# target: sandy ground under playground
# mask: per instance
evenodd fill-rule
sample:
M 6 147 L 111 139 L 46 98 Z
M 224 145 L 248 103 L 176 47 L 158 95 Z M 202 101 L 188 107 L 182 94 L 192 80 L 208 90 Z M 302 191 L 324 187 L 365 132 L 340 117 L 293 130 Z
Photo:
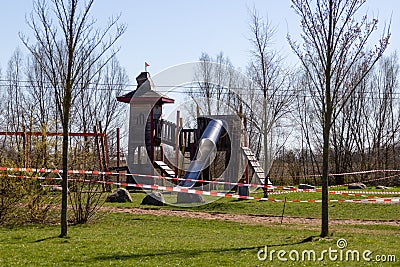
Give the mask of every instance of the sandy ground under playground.
M 244 214 L 232 214 L 209 212 L 186 211 L 178 210 L 156 209 L 128 208 L 105 208 L 112 212 L 123 212 L 133 214 L 142 214 L 160 216 L 171 216 L 189 218 L 195 218 L 211 220 L 216 220 L 231 221 L 243 223 L 258 224 L 280 224 L 282 219 L 282 224 L 301 224 L 313 226 L 317 226 L 321 224 L 321 219 L 313 218 L 291 217 L 284 216 L 283 219 L 279 216 L 248 215 Z M 340 219 L 330 219 L 330 225 L 389 225 L 400 226 L 400 220 L 362 220 Z

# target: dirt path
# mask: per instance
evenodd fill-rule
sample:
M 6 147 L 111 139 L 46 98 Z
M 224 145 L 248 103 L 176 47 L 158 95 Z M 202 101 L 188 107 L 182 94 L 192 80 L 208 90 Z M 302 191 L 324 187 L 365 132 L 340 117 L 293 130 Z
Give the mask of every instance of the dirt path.
M 156 209 L 125 208 L 108 208 L 106 209 L 112 212 L 123 212 L 133 214 L 142 214 L 160 216 L 171 216 L 189 218 L 194 218 L 214 220 L 220 220 L 240 222 L 244 223 L 263 224 L 269 224 L 281 223 L 281 217 L 277 217 L 257 215 L 233 214 L 216 213 L 206 212 L 183 211 Z M 385 221 L 365 220 L 335 219 L 331 219 L 329 223 L 332 225 L 391 225 L 400 226 L 400 221 L 398 220 Z M 311 218 L 289 217 L 283 217 L 283 224 L 295 224 L 316 225 L 320 225 L 320 219 Z

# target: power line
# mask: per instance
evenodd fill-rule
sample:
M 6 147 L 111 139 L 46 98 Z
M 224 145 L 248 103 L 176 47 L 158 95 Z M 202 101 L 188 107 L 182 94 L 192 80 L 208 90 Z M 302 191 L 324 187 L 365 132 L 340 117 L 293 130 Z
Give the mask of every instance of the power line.
M 38 81 L 16 80 L 0 79 L 0 89 L 14 88 L 29 89 L 39 88 L 46 89 L 54 89 L 51 82 L 47 81 Z M 228 87 L 230 88 L 220 85 L 213 85 L 216 86 L 220 86 L 220 89 L 214 88 L 210 91 L 212 95 L 234 95 L 235 93 L 239 95 L 256 95 L 254 96 L 263 95 L 262 89 L 253 87 Z M 132 84 L 112 83 L 108 84 L 104 83 L 88 83 L 89 86 L 78 88 L 75 90 L 82 90 L 113 91 L 126 92 L 133 90 L 128 87 L 137 87 L 137 84 Z M 200 85 L 189 85 L 157 85 L 156 88 L 173 88 L 170 90 L 157 90 L 157 92 L 164 93 L 184 94 L 188 95 L 192 94 L 197 95 L 202 93 Z M 277 97 L 287 97 L 288 95 L 283 93 L 303 93 L 299 97 L 313 98 L 311 94 L 306 94 L 310 91 L 306 89 L 286 89 L 277 91 L 276 89 L 270 89 L 266 91 L 273 94 Z M 356 92 L 356 94 L 370 95 L 375 94 L 380 94 L 376 97 L 364 97 L 367 99 L 385 99 L 379 95 L 390 95 L 393 100 L 400 100 L 400 92 L 389 92 L 391 93 L 383 92 L 363 91 L 361 92 Z M 223 92 L 221 91 L 215 92 L 215 90 L 231 90 L 233 91 Z M 187 91 L 177 91 L 184 88 Z M 6 83 L 10 84 L 1 84 L 1 82 Z M 276 92 L 281 92 L 280 94 L 276 94 Z M 117 87 L 123 87 L 126 89 L 119 88 Z
M 53 85 L 53 83 L 49 81 L 33 80 L 20 80 L 4 79 L 0 79 L 0 82 L 15 83 L 27 83 L 33 86 L 37 86 L 33 84 L 48 84 Z M 92 82 L 87 84 L 95 85 L 110 86 L 108 85 L 119 86 L 123 86 L 130 87 L 137 86 L 137 84 L 118 83 L 99 83 Z

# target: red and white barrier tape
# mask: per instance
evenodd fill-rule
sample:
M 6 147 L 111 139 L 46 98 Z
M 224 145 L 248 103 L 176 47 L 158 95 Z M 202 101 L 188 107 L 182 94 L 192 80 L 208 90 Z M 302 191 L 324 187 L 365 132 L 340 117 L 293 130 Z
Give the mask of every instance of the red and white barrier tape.
M 400 191 L 343 191 L 329 191 L 329 194 L 334 195 L 356 196 L 369 197 L 374 197 L 374 195 L 400 195 Z M 268 192 L 269 195 L 274 195 L 287 194 L 295 192 L 300 193 L 322 193 L 321 189 L 300 189 L 292 188 L 292 189 L 285 191 Z M 21 176 L 5 174 L 0 174 L 0 176 L 4 176 L 16 178 L 26 178 L 51 181 L 52 180 L 57 180 L 59 181 L 63 179 L 60 177 L 44 177 L 40 176 L 36 177 L 30 176 Z M 74 181 L 86 183 L 107 183 L 102 181 L 97 181 L 85 179 L 67 179 L 70 181 Z M 114 183 L 113 181 L 109 183 Z
M 29 172 L 50 173 L 61 173 L 64 171 L 55 169 L 37 168 L 16 168 L 4 167 L 0 167 L 0 171 L 14 171 Z M 373 170 L 361 171 L 344 173 L 330 174 L 328 175 L 330 176 L 334 176 L 355 175 L 361 174 L 380 173 L 384 173 L 393 172 L 400 173 L 400 170 L 394 169 L 390 169 L 386 170 Z M 92 174 L 99 175 L 97 174 L 108 175 L 114 175 L 118 174 L 122 175 L 124 174 L 110 172 L 106 171 L 99 171 L 79 170 L 68 170 L 68 173 L 75 174 Z M 314 175 L 303 176 L 299 178 L 303 178 L 310 177 L 322 176 L 323 175 L 317 174 Z M 128 175 L 130 174 L 126 174 L 124 175 Z
M 79 179 L 70 179 L 80 182 L 99 183 L 111 185 L 115 185 L 140 188 L 146 189 L 166 191 L 188 193 L 192 194 L 205 195 L 219 197 L 234 198 L 239 199 L 264 201 L 277 202 L 300 203 L 319 203 L 323 200 L 285 200 L 270 198 L 259 197 L 245 196 L 234 194 L 199 190 L 181 187 L 177 186 L 177 187 L 154 185 L 140 184 L 121 182 L 112 182 L 98 181 Z M 400 203 L 400 198 L 376 198 L 372 199 L 371 198 L 367 199 L 362 199 L 344 200 L 330 199 L 329 202 L 350 203 Z M 63 178 L 55 177 L 57 178 L 40 177 L 18 176 L 11 175 L 7 175 L 7 176 L 19 178 L 30 178 L 48 180 L 60 180 Z M 341 194 L 352 195 L 348 192 L 332 191 L 328 193 Z M 315 190 L 307 190 L 310 192 L 318 192 Z M 395 194 L 400 194 L 400 192 L 395 192 Z M 354 194 L 354 196 L 359 196 L 359 194 Z
M 154 175 L 136 174 L 122 173 L 114 172 L 98 171 L 76 170 L 68 170 L 68 174 L 79 174 L 98 175 L 129 176 L 136 177 L 149 178 L 162 179 L 176 181 L 181 181 L 205 183 L 214 184 L 226 185 L 239 186 L 253 187 L 270 189 L 274 189 L 275 187 L 270 185 L 266 185 L 245 183 L 241 183 L 220 181 L 198 180 L 194 179 L 178 178 L 166 177 Z M 0 171 L 14 171 L 23 172 L 46 173 L 62 173 L 62 170 L 47 169 L 23 168 L 16 168 L 0 167 Z
M 18 168 L 4 167 L 0 167 L 0 171 L 12 171 L 25 172 L 44 173 L 63 173 L 63 170 L 52 169 L 38 168 Z M 102 171 L 98 171 L 78 170 L 67 170 L 68 174 L 81 174 L 100 175 L 118 175 L 119 173 L 108 172 Z
M 382 173 L 389 173 L 391 172 L 400 173 L 400 170 L 396 169 L 388 169 L 386 170 L 375 170 L 359 171 L 355 172 L 339 173 L 329 174 L 328 176 L 334 177 L 335 176 L 357 175 L 363 174 Z M 320 177 L 323 175 L 321 174 L 311 174 L 309 175 L 286 177 L 288 179 L 294 179 L 292 178 L 303 179 L 313 177 Z
M 246 183 L 241 183 L 220 181 L 198 180 L 193 179 L 177 178 L 166 177 L 154 175 L 134 174 L 103 171 L 74 170 L 68 170 L 68 174 L 77 174 L 100 175 L 110 175 L 117 176 L 115 175 L 138 177 L 149 178 L 162 179 L 176 181 L 191 181 L 203 183 L 216 184 L 225 185 L 240 186 L 271 189 L 279 188 L 283 188 L 283 186 L 276 186 L 256 184 Z M 24 172 L 47 173 L 62 173 L 62 170 L 51 169 L 39 168 L 41 169 L 31 168 L 18 168 L 0 167 L 0 171 L 15 171 Z M 383 172 L 396 172 L 400 171 L 400 170 L 369 170 L 371 171 L 355 172 L 350 174 L 370 173 Z M 363 182 L 382 180 L 397 177 L 397 174 L 392 176 L 386 177 L 368 180 Z M 346 184 L 342 185 L 329 186 L 332 187 L 337 187 L 349 185 L 350 184 Z M 332 174 L 332 176 L 341 175 L 347 175 L 345 174 Z M 298 189 L 288 189 L 295 191 Z M 307 192 L 306 190 L 301 192 Z
M 355 194 L 372 195 L 400 195 L 400 191 L 391 191 L 393 192 L 387 191 L 329 191 L 330 193 L 332 192 L 332 194 Z
M 362 183 L 366 183 L 375 181 L 379 181 L 389 179 L 395 178 L 400 176 L 398 175 L 391 175 L 393 176 L 381 177 L 382 178 L 368 179 L 360 182 Z M 346 183 L 348 184 L 336 185 L 329 186 L 329 188 L 333 188 L 338 187 L 347 186 L 352 184 L 354 183 Z
M 400 173 L 400 170 L 393 169 L 389 169 L 387 170 L 369 170 L 365 171 L 351 172 L 343 173 L 333 174 L 329 174 L 329 176 L 337 176 L 354 175 L 364 174 L 379 173 L 384 173 L 393 172 Z
M 285 200 L 270 198 L 246 196 L 239 195 L 235 194 L 215 192 L 209 191 L 205 191 L 180 187 L 175 187 L 151 185 L 123 183 L 105 182 L 108 184 L 113 184 L 122 186 L 126 186 L 142 188 L 146 189 L 166 191 L 178 192 L 194 194 L 221 197 L 249 200 L 267 201 L 274 202 L 300 203 L 319 203 L 323 200 Z M 375 199 L 364 199 L 342 200 L 333 199 L 327 200 L 331 203 L 337 202 L 340 203 L 400 203 L 400 198 L 379 198 Z
M 22 179 L 29 179 L 46 180 L 50 180 L 48 181 L 55 180 L 62 180 L 62 177 L 50 177 L 36 176 L 18 175 L 4 174 L 0 174 L 0 177 L 8 177 Z M 69 178 L 68 180 L 70 180 Z

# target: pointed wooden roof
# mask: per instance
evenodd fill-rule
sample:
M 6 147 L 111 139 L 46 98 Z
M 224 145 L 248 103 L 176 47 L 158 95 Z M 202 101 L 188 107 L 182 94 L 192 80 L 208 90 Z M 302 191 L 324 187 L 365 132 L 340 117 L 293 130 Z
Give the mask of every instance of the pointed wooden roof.
M 132 101 L 136 102 L 149 103 L 159 104 L 170 103 L 174 103 L 174 99 L 168 97 L 160 93 L 155 90 L 155 86 L 148 72 L 143 72 L 138 75 L 136 79 L 137 83 L 137 89 L 121 96 L 118 96 L 117 99 L 118 101 L 126 103 L 130 103 Z

